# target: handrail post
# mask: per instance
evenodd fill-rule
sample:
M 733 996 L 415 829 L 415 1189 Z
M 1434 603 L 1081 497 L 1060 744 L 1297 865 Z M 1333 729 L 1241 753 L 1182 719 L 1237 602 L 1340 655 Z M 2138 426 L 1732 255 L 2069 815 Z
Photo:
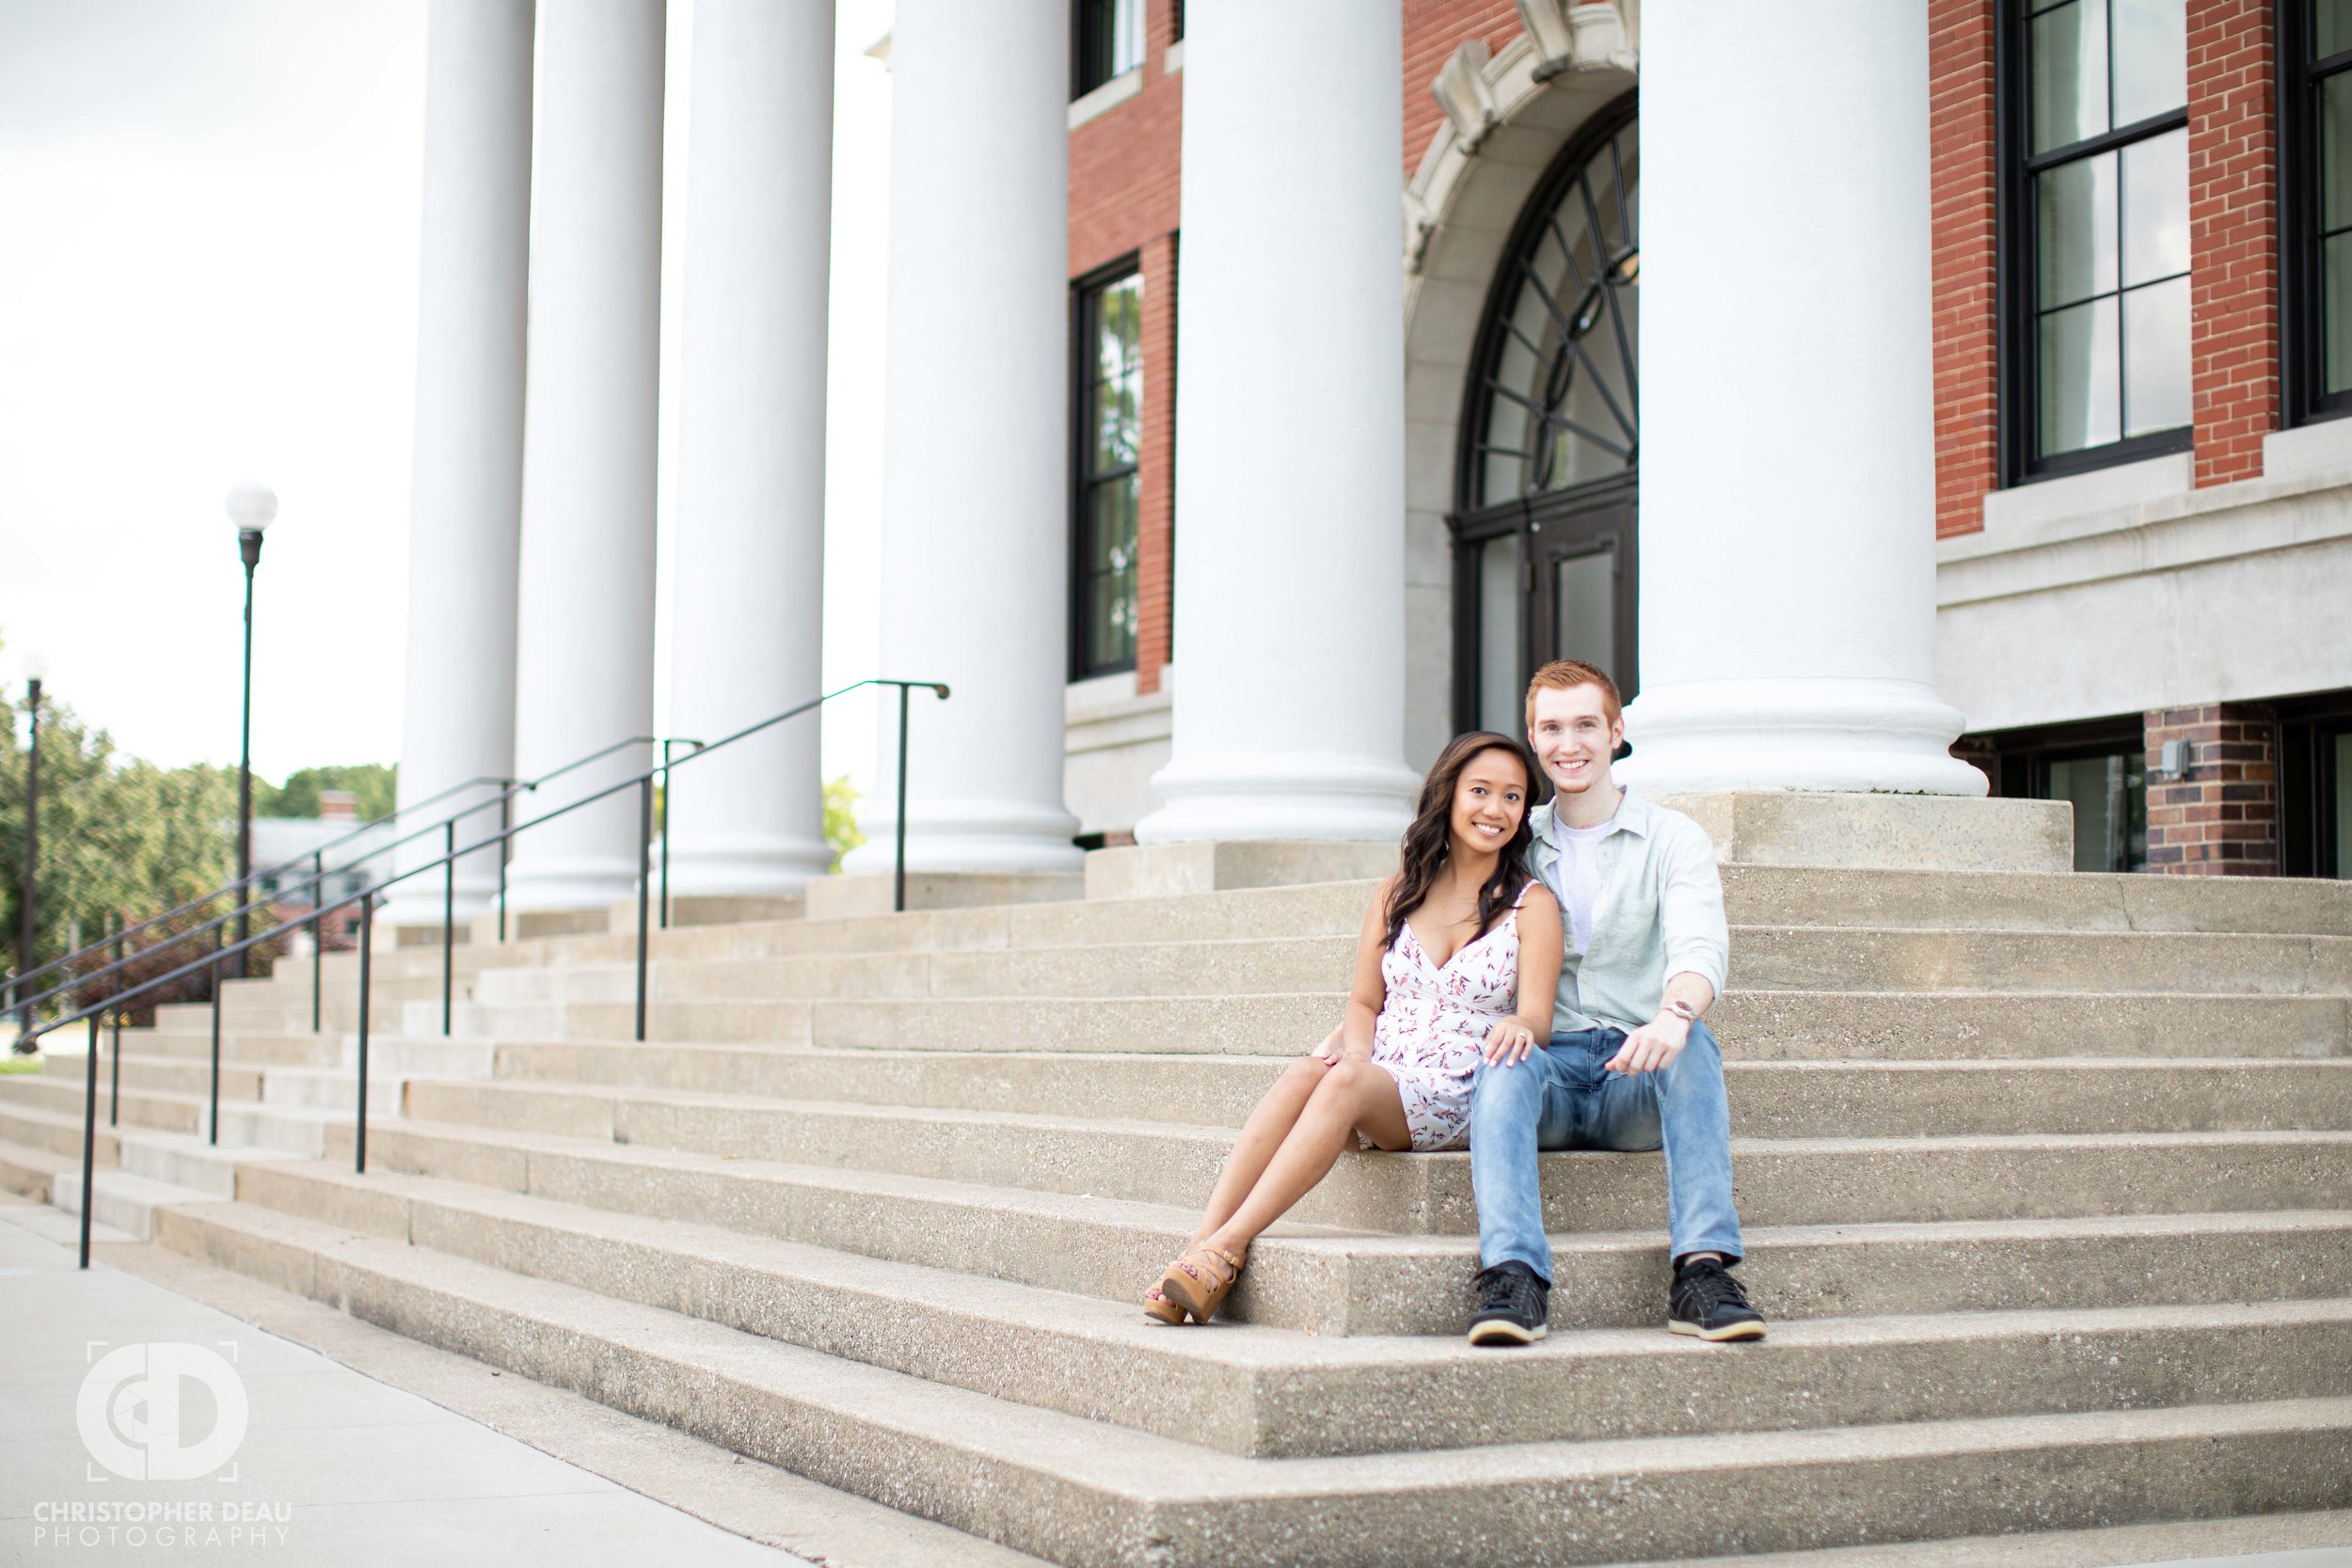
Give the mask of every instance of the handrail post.
M 444 924 L 443 940 L 441 1032 L 446 1039 L 452 1031 L 452 1005 L 453 983 L 453 911 L 456 839 L 455 822 L 453 818 L 445 824 L 444 893 Z
M 894 879 L 894 912 L 904 912 L 906 906 L 906 867 L 905 863 L 909 706 L 910 689 L 906 683 L 898 685 L 898 745 L 895 833 Z
M 674 793 L 674 782 L 670 769 L 674 739 L 666 738 L 661 742 L 662 755 L 660 822 L 660 928 L 669 929 L 671 922 L 670 862 L 671 858 L 671 822 Z
M 498 857 L 498 941 L 501 945 L 506 942 L 508 927 L 507 905 L 507 867 L 511 848 L 513 781 L 509 781 L 508 787 L 502 792 L 500 803 L 501 830 Z
M 91 1014 L 88 1022 L 88 1053 L 86 1069 L 85 1124 L 82 1165 L 79 1267 L 86 1271 L 89 1265 L 91 1236 L 91 1218 L 94 1203 L 95 1102 L 97 1084 L 97 1055 L 100 1030 L 98 1014 Z
M 219 957 L 226 927 L 215 927 L 215 955 L 211 968 L 212 1011 L 211 1021 L 209 1142 L 215 1147 L 218 1142 L 218 1117 L 222 1022 L 222 964 Z
M 312 1033 L 318 1036 L 322 1031 L 323 951 L 321 911 L 326 901 L 324 853 L 322 849 L 313 855 L 312 911 L 309 926 L 313 947 L 312 961 Z
M 646 993 L 647 988 L 649 864 L 653 807 L 653 779 L 650 774 L 641 782 L 640 874 L 638 892 L 635 1009 L 635 1038 L 641 1042 L 646 1038 Z
M 355 1149 L 355 1172 L 365 1174 L 369 1043 L 370 1036 L 373 899 L 363 895 L 360 901 L 359 943 L 359 1007 L 358 1032 L 358 1077 Z
M 109 1126 L 119 1126 L 120 1040 L 123 1009 L 119 1001 L 111 1014 L 110 1069 L 111 1083 L 109 1115 Z M 118 911 L 114 918 L 115 935 L 112 945 L 114 962 L 119 963 L 123 955 L 123 918 Z M 119 974 L 114 982 L 117 992 L 123 990 Z

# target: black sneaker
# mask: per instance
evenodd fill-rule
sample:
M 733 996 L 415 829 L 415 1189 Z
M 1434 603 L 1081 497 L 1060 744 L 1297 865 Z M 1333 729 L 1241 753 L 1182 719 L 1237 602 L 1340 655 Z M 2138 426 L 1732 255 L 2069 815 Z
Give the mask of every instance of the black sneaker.
M 1713 1342 L 1764 1338 L 1766 1324 L 1748 1302 L 1741 1287 L 1724 1265 L 1709 1259 L 1678 1265 L 1670 1293 L 1669 1331 L 1692 1336 Z
M 1512 1260 L 1483 1270 L 1479 1275 L 1480 1304 L 1468 1334 L 1471 1345 L 1526 1345 L 1545 1338 L 1548 1331 L 1548 1287 L 1528 1264 Z

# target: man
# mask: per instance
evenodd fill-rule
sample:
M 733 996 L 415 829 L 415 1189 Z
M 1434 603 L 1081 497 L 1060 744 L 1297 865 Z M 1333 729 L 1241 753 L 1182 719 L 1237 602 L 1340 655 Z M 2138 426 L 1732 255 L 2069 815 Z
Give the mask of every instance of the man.
M 1700 1021 L 1722 989 L 1729 945 L 1712 843 L 1689 816 L 1643 801 L 1613 782 L 1611 762 L 1623 736 L 1620 697 L 1609 675 L 1590 664 L 1562 659 L 1536 672 L 1527 695 L 1528 739 L 1557 793 L 1532 815 L 1528 867 L 1559 898 L 1568 939 L 1548 1049 L 1494 1045 L 1479 1069 L 1471 1117 L 1471 1165 L 1481 1228 L 1480 1304 L 1469 1335 L 1472 1345 L 1527 1344 L 1546 1335 L 1551 1268 L 1538 1175 L 1538 1150 L 1580 1148 L 1665 1152 L 1673 1276 L 1668 1328 L 1714 1341 L 1762 1338 L 1765 1324 L 1728 1271 L 1742 1256 L 1732 1190 L 1727 1107 L 1718 1042 Z

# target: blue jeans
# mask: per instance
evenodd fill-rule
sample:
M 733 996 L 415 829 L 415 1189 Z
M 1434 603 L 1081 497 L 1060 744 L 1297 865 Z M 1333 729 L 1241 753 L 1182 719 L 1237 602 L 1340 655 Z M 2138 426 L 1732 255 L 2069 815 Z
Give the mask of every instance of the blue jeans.
M 1692 1024 L 1684 1049 L 1667 1069 L 1631 1076 L 1604 1069 L 1627 1036 L 1612 1028 L 1562 1034 L 1517 1065 L 1480 1064 L 1476 1079 L 1471 1121 L 1471 1166 L 1485 1267 L 1518 1259 L 1550 1284 L 1551 1257 L 1543 1219 L 1537 1151 L 1577 1149 L 1665 1152 L 1672 1257 L 1714 1250 L 1732 1262 L 1743 1255 L 1732 1188 L 1727 1106 L 1719 1044 L 1704 1023 Z

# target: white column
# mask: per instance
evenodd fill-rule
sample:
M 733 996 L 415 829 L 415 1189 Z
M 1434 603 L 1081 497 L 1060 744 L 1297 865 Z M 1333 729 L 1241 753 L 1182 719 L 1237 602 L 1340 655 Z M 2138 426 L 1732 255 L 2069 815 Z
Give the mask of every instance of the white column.
M 533 0 L 433 0 L 428 25 L 404 737 L 399 793 L 404 806 L 439 797 L 470 780 L 513 773 L 517 532 L 523 436 L 526 280 L 531 164 Z M 386 917 L 398 924 L 438 924 L 442 914 L 442 878 L 426 872 L 399 886 Z M 497 882 L 494 850 L 460 863 L 454 911 L 464 921 L 488 905 Z M 424 826 L 485 788 L 460 792 L 404 817 L 404 826 Z M 442 840 L 429 837 L 402 851 L 404 869 L 441 854 Z M 462 844 L 497 829 L 495 811 L 460 823 Z
M 1826 0 L 1811 9 L 1793 55 L 1786 7 L 1653 6 L 1643 37 L 1643 421 L 1640 622 L 1643 693 L 1629 710 L 1627 778 L 1659 793 L 1778 789 L 1982 795 L 1984 776 L 1947 752 L 1963 719 L 1935 692 L 1927 8 L 1875 0 Z
M 680 736 L 710 740 L 818 694 L 821 637 L 827 318 L 834 23 L 831 6 L 760 0 L 696 0 L 693 24 L 670 726 Z M 832 860 L 823 837 L 818 713 L 809 713 L 673 773 L 672 891 L 688 895 L 794 895 Z
M 537 775 L 615 741 L 650 731 L 664 24 L 663 0 L 564 0 L 544 17 L 536 226 L 531 261 L 530 365 L 523 486 L 516 708 L 516 761 L 525 775 Z M 639 803 L 627 791 L 517 838 L 511 872 L 516 909 L 596 909 L 629 894 L 637 879 Z M 634 745 L 522 799 L 525 813 L 537 816 L 648 765 L 648 748 Z
M 1419 781 L 1403 764 L 1404 608 L 1403 356 L 1400 264 L 1401 12 L 1354 0 L 1202 0 L 1187 8 L 1182 174 L 1184 227 L 1179 280 L 1173 741 L 1171 761 L 1152 781 L 1165 804 L 1136 829 L 1141 843 L 1216 839 L 1395 839 L 1406 822 Z
M 914 696 L 907 846 L 909 867 L 923 871 L 1075 871 L 1082 863 L 1062 795 L 1068 609 L 1067 132 L 1069 6 L 1062 0 L 901 0 L 894 17 L 883 595 L 879 674 L 949 683 L 953 700 Z M 852 870 L 890 867 L 896 717 L 883 718 L 879 786 L 861 816 L 869 843 L 851 859 Z

